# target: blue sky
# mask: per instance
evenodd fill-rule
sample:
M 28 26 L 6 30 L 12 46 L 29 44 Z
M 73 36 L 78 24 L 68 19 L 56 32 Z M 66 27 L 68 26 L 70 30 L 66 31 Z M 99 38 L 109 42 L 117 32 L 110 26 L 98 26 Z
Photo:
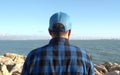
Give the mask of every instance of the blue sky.
M 45 38 L 46 39 L 50 38 L 49 34 L 48 33 L 49 19 L 50 17 L 53 13 L 61 11 L 66 13 L 71 16 L 72 28 L 73 26 L 72 30 L 71 39 L 90 39 L 113 38 L 120 38 L 120 0 L 58 0 L 60 1 L 56 0 L 0 0 L 0 36 L 1 38 L 12 39 L 21 39 L 41 39 Z

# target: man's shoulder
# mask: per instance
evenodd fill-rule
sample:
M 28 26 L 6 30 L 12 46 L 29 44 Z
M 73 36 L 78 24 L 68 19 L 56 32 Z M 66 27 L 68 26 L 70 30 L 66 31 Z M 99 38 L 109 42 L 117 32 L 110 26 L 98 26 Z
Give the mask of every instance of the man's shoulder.
M 46 47 L 47 49 L 48 45 L 46 45 L 41 47 L 36 48 L 29 52 L 28 56 L 38 55 L 40 52 L 44 50 L 44 52 Z
M 87 53 L 87 51 L 86 50 L 79 47 L 77 46 L 71 45 L 69 46 L 72 50 L 76 49 L 74 50 L 79 51 L 83 53 Z
M 86 50 L 77 46 L 71 45 L 70 46 L 71 50 L 76 51 L 78 52 L 76 53 L 82 53 L 82 55 L 91 56 L 89 52 Z

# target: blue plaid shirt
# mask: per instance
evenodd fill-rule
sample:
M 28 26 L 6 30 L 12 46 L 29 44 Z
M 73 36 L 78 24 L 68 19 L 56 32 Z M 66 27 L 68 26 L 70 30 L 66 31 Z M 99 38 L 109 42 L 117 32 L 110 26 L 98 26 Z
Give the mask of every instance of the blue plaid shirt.
M 43 47 L 39 48 L 36 49 L 31 51 L 28 55 L 25 61 L 22 71 L 22 75 L 95 75 L 94 72 L 94 66 L 91 60 L 91 57 L 90 56 L 86 51 L 74 46 L 70 45 L 68 39 L 60 38 L 55 38 L 51 39 L 49 44 Z

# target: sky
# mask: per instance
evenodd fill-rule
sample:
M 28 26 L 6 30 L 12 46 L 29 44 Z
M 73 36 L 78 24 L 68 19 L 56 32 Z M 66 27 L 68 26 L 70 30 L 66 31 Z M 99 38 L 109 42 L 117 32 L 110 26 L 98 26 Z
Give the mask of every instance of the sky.
M 13 39 L 11 40 L 18 39 L 42 39 L 49 39 L 50 37 L 49 32 L 48 34 L 49 19 L 51 15 L 57 12 L 63 12 L 67 13 L 70 17 L 72 24 L 72 28 L 71 39 L 120 39 L 120 0 L 0 0 L 0 39 Z

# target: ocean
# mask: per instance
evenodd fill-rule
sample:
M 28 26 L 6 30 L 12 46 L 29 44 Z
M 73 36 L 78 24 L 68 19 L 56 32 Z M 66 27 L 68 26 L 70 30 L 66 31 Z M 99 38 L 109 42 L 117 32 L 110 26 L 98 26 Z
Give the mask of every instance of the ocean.
M 70 42 L 71 44 L 79 47 L 83 49 L 84 49 L 91 54 L 93 61 L 96 64 L 100 64 L 106 62 L 120 63 L 120 40 L 70 40 Z M 39 47 L 43 46 L 49 43 L 49 41 L 47 40 L 0 40 L 0 55 L 2 55 L 9 52 L 15 53 L 19 54 L 26 55 L 32 50 Z

